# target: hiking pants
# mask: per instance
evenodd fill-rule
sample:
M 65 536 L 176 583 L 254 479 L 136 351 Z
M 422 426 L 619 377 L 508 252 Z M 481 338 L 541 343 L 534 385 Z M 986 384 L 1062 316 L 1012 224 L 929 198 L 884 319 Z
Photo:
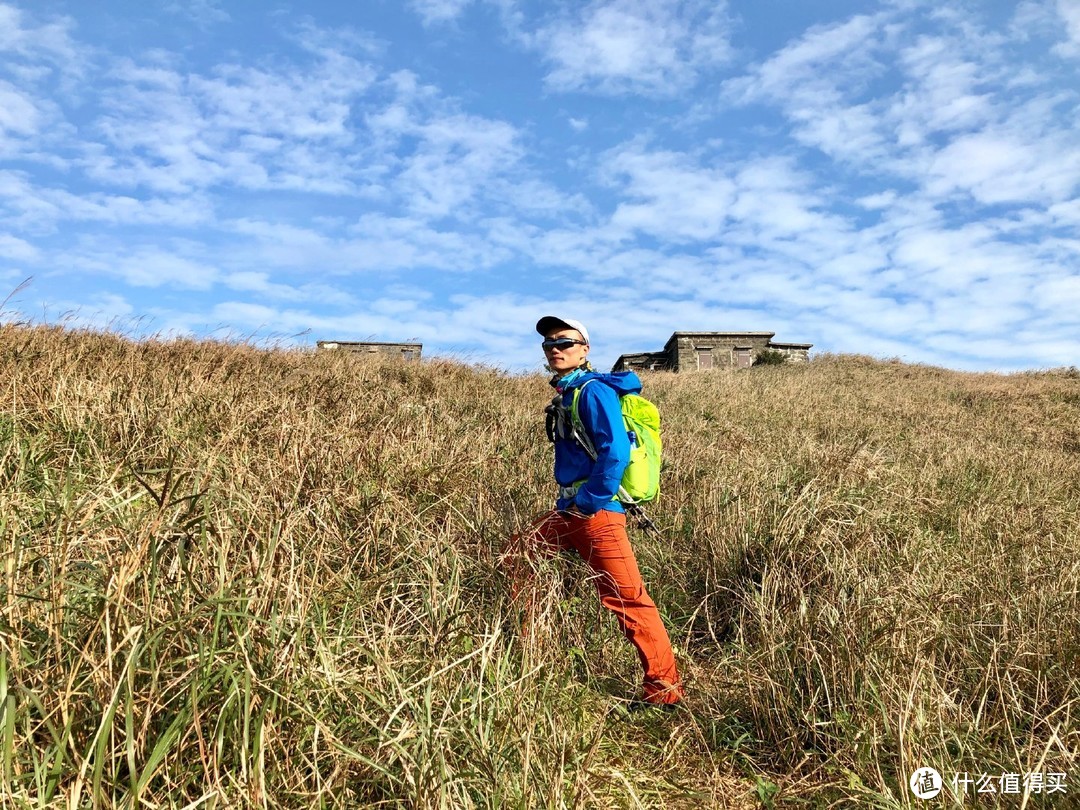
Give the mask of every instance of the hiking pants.
M 602 509 L 590 518 L 557 511 L 547 513 L 534 522 L 530 530 L 516 539 L 525 543 L 524 551 L 531 556 L 541 555 L 548 556 L 571 549 L 575 550 L 597 575 L 595 580 L 602 605 L 614 613 L 622 632 L 636 649 L 644 674 L 644 699 L 654 703 L 676 703 L 682 697 L 682 690 L 670 641 L 656 606 L 646 590 L 626 530 L 626 514 Z

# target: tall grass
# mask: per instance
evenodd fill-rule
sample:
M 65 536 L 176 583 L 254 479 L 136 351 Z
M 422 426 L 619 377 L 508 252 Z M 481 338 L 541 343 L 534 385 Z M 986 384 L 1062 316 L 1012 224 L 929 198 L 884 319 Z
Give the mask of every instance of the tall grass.
M 644 378 L 663 415 L 667 460 L 661 501 L 650 511 L 662 535 L 633 534 L 641 567 L 667 622 L 690 688 L 686 711 L 660 716 L 624 711 L 640 677 L 633 652 L 598 608 L 583 566 L 573 560 L 543 563 L 530 580 L 538 603 L 527 624 L 511 593 L 506 540 L 551 503 L 550 458 L 538 416 L 550 394 L 544 379 L 437 361 L 407 366 L 350 356 L 187 341 L 134 343 L 112 335 L 9 326 L 0 329 L 0 550 L 0 805 L 18 807 L 491 807 L 908 806 L 907 774 L 925 764 L 946 772 L 1070 772 L 1069 797 L 1080 795 L 1080 519 L 1080 383 L 1066 375 L 970 375 L 854 357 L 824 357 L 806 365 Z M 1061 794 L 1028 796 L 1029 805 L 1061 803 Z

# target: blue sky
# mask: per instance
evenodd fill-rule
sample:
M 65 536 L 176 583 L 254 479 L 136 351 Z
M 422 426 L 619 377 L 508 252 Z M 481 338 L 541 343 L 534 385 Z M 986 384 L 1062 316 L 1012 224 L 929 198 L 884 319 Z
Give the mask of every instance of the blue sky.
M 778 340 L 964 369 L 1008 370 L 1080 364 L 1080 0 L 933 2 L 614 0 L 534 3 L 521 0 L 308 0 L 304 2 L 0 0 L 0 298 L 10 293 L 4 318 L 109 328 L 132 334 L 185 334 L 256 338 L 310 346 L 317 339 L 423 340 L 426 351 L 523 371 L 541 367 L 535 319 L 552 313 L 581 319 L 592 331 L 594 361 L 605 367 L 624 351 L 658 350 L 675 330 L 772 330 Z

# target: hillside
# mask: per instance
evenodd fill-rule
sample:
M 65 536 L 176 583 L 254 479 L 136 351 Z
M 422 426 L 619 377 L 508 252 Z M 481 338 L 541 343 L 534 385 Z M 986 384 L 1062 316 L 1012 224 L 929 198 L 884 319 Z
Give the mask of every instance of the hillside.
M 16 807 L 488 807 L 908 806 L 908 775 L 925 765 L 946 774 L 1068 773 L 1067 794 L 1034 793 L 1028 806 L 1061 806 L 1080 797 L 1080 380 L 1066 374 L 979 375 L 843 356 L 750 371 L 644 376 L 645 390 L 663 414 L 666 464 L 661 501 L 650 511 L 661 536 L 631 531 L 645 579 L 666 620 L 690 689 L 685 711 L 627 713 L 638 664 L 575 561 L 542 566 L 533 579 L 540 607 L 526 636 L 508 592 L 506 539 L 551 503 L 550 451 L 541 427 L 547 380 L 437 361 L 405 366 L 346 356 L 189 341 L 133 343 L 117 336 L 0 326 L 0 549 L 0 805 Z

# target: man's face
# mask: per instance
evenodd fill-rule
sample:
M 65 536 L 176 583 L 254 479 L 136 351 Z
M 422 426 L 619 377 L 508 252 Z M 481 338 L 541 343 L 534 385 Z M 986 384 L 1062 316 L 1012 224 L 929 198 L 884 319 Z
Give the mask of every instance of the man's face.
M 578 367 L 585 360 L 590 347 L 581 343 L 574 343 L 563 347 L 556 346 L 544 349 L 547 365 L 556 373 L 565 373 Z M 582 335 L 576 330 L 565 328 L 555 328 L 545 333 L 545 340 L 556 340 L 563 338 L 582 342 Z

